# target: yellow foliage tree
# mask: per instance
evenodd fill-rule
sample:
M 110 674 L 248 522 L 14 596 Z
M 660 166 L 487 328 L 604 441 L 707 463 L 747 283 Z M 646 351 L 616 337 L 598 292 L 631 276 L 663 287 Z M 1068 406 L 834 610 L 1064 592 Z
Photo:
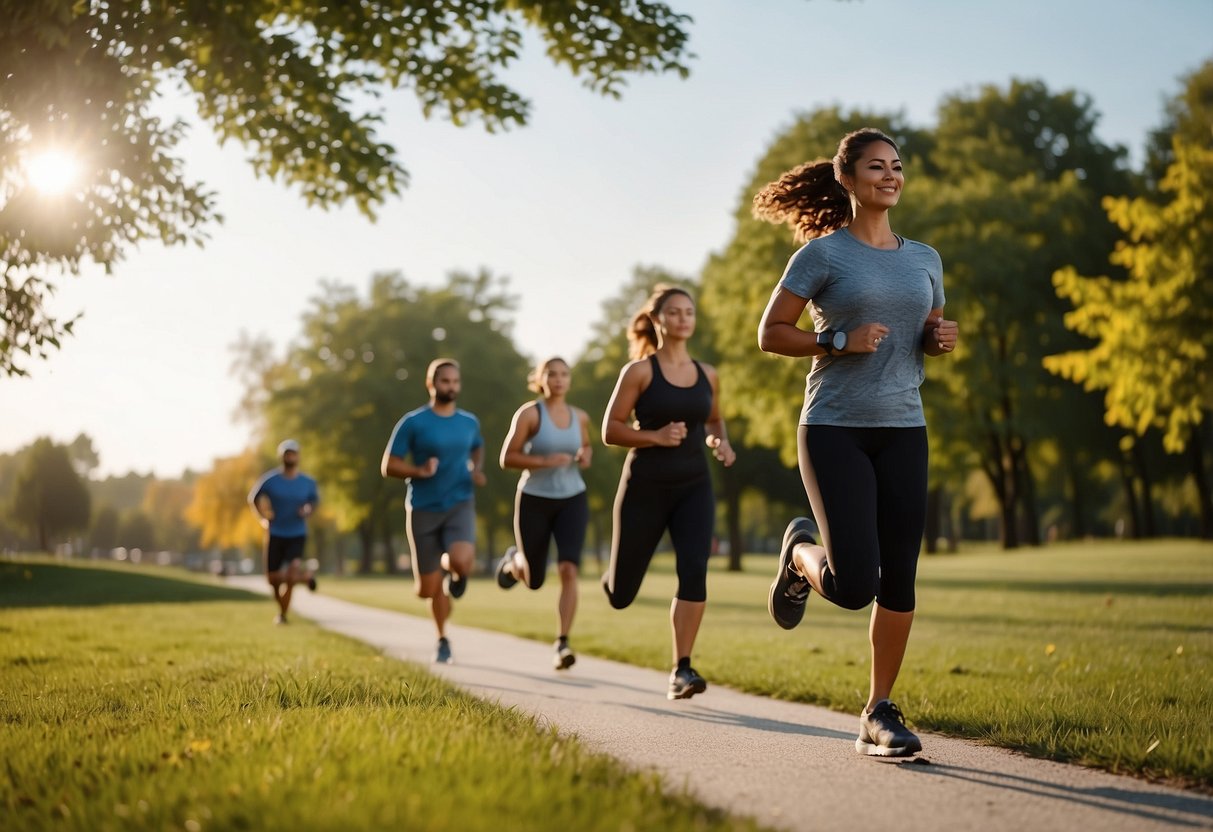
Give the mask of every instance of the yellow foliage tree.
M 193 498 L 185 512 L 186 520 L 199 530 L 201 544 L 205 547 L 232 548 L 257 548 L 262 540 L 263 531 L 248 505 L 247 494 L 263 471 L 261 458 L 257 452 L 251 449 L 238 456 L 216 459 L 211 470 L 201 475 L 195 484 Z

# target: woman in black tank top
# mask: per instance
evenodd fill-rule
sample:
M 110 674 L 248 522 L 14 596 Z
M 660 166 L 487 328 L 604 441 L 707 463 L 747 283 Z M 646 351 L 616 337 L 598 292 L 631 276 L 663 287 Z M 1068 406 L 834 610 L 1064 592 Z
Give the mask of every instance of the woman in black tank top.
M 635 315 L 629 333 L 633 359 L 621 372 L 603 421 L 604 443 L 630 448 L 615 500 L 611 561 L 602 585 L 613 608 L 626 608 L 635 598 L 662 535 L 668 530 L 675 550 L 678 585 L 671 609 L 674 669 L 671 674 L 668 699 L 684 699 L 706 690 L 706 680 L 691 667 L 690 656 L 705 610 L 707 565 L 713 535 L 715 502 L 704 452 L 705 445 L 727 467 L 735 460 L 719 408 L 719 384 L 715 369 L 692 359 L 686 345 L 695 328 L 695 305 L 687 291 L 675 287 L 658 286 L 644 307 Z

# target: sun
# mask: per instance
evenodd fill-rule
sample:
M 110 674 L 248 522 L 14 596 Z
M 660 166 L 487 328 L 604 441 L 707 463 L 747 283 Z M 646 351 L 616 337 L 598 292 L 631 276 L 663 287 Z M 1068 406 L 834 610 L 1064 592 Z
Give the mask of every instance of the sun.
M 65 193 L 77 182 L 80 170 L 80 163 L 75 156 L 60 150 L 47 150 L 32 156 L 26 164 L 26 171 L 29 183 L 38 191 L 46 195 L 59 195 Z

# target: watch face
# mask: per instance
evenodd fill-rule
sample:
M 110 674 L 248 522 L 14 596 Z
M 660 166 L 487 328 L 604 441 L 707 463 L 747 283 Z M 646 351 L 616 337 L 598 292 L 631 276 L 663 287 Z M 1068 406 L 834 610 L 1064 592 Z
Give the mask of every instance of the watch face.
M 846 332 L 841 331 L 837 331 L 833 334 L 832 341 L 832 346 L 834 350 L 840 351 L 845 349 L 847 342 L 847 336 Z

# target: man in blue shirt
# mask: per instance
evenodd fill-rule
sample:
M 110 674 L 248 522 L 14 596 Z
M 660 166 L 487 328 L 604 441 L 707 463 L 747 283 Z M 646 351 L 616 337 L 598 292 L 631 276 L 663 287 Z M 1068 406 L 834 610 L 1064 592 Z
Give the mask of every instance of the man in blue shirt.
M 453 660 L 444 627 L 451 610 L 450 598 L 461 598 L 474 565 L 476 525 L 474 507 L 473 486 L 484 486 L 483 443 L 477 418 L 454 404 L 461 390 L 460 367 L 454 359 L 442 358 L 431 361 L 425 377 L 430 403 L 408 413 L 395 425 L 381 461 L 382 476 L 407 479 L 407 534 L 411 552 L 416 595 L 429 601 L 439 637 L 435 661 L 448 664 Z
M 307 533 L 306 522 L 320 500 L 315 480 L 299 471 L 299 444 L 290 438 L 280 443 L 277 450 L 283 465 L 265 473 L 249 492 L 248 501 L 266 530 L 265 547 L 266 574 L 280 609 L 275 624 L 286 624 L 293 586 L 305 582 L 313 592 L 316 588 L 316 579 L 311 571 L 303 572 L 301 564 Z

